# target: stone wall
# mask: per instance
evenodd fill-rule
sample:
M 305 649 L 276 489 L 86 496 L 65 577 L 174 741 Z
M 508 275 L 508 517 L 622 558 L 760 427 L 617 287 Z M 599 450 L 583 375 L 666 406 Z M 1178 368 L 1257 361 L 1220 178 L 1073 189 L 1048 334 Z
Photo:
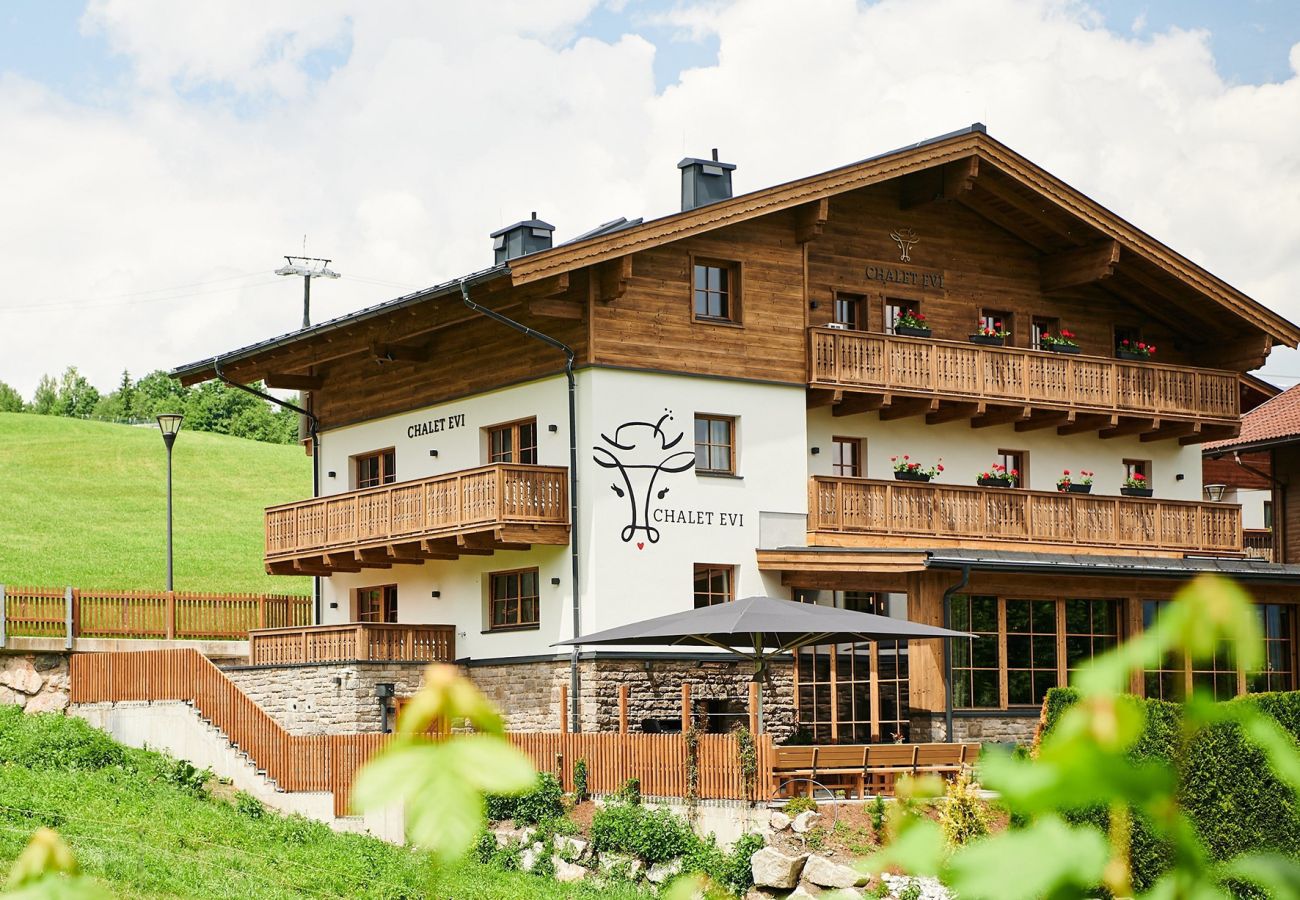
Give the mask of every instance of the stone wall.
M 730 708 L 741 713 L 747 710 L 752 668 L 746 661 L 722 659 L 712 660 L 597 659 L 580 661 L 579 715 L 583 731 L 615 731 L 619 724 L 619 685 L 629 685 L 628 719 L 630 731 L 641 731 L 646 720 L 680 721 L 682 683 L 690 682 L 697 719 L 705 714 L 711 701 L 727 701 Z M 569 662 L 553 661 L 475 665 L 468 668 L 469 676 L 506 717 L 508 729 L 518 731 L 550 731 L 560 729 L 561 688 L 569 683 Z M 763 684 L 763 725 L 779 742 L 794 729 L 793 670 L 789 662 L 773 663 Z
M 70 684 L 67 654 L 43 653 L 39 654 L 0 654 L 0 703 L 17 705 L 29 712 L 63 711 L 68 705 Z
M 961 742 L 1032 744 L 1040 721 L 1039 713 L 1024 715 L 954 716 L 953 723 L 954 741 Z M 946 740 L 945 716 L 941 713 L 932 714 L 919 712 L 912 712 L 912 740 L 919 742 Z
M 378 683 L 394 683 L 396 696 L 411 696 L 422 686 L 425 663 L 352 662 L 326 664 L 260 666 L 227 666 L 223 670 L 230 680 L 287 730 L 295 734 L 378 732 L 382 730 L 383 713 L 377 693 Z

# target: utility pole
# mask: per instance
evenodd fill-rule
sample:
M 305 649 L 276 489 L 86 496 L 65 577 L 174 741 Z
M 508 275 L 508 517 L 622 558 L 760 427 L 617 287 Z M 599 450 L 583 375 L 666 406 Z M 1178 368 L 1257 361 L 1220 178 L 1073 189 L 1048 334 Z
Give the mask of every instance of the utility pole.
M 313 278 L 321 278 L 338 279 L 340 274 L 329 269 L 330 259 L 291 256 L 285 255 L 286 264 L 275 271 L 275 274 L 283 276 L 301 276 L 304 282 L 304 295 L 302 328 L 308 328 L 310 324 L 310 298 L 311 282 Z

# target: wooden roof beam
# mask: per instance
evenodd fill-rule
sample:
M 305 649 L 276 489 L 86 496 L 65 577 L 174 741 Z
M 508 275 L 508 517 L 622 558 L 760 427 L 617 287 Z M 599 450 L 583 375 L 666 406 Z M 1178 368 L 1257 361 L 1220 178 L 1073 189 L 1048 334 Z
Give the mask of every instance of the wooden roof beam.
M 1235 437 L 1240 434 L 1240 424 L 1232 425 L 1204 425 L 1199 432 L 1178 438 L 1180 445 L 1184 446 Z
M 265 387 L 278 389 L 311 391 L 318 390 L 323 386 L 324 377 L 317 375 L 269 374 L 264 380 Z
M 1140 442 L 1147 442 L 1184 437 L 1197 434 L 1202 430 L 1202 422 L 1180 422 L 1176 421 L 1159 424 L 1154 430 L 1140 433 Z
M 551 298 L 537 298 L 529 302 L 527 309 L 530 314 L 542 317 L 575 320 L 580 320 L 586 317 L 586 304 L 567 299 Z
M 393 362 L 408 362 L 415 363 L 431 361 L 433 356 L 433 342 L 430 341 L 418 344 L 382 343 L 371 343 L 370 352 L 376 362 L 382 364 Z
M 836 417 L 841 417 L 876 411 L 891 404 L 891 395 L 887 393 L 880 394 L 852 392 L 843 396 L 842 400 L 833 406 L 832 415 Z
M 947 422 L 973 418 L 985 414 L 986 404 L 982 402 L 946 402 L 941 401 L 939 410 L 927 414 L 925 420 L 927 425 L 935 425 Z
M 1021 212 L 1048 230 L 1072 244 L 1079 246 L 1086 242 L 1081 233 L 1072 226 L 1076 220 L 1072 214 L 1057 210 L 1040 197 L 1029 199 L 1020 194 L 1013 186 L 1001 183 L 997 178 L 984 178 L 977 183 L 978 190 L 985 192 Z M 1070 222 L 1062 224 L 1061 215 L 1067 216 Z
M 1115 414 L 1077 414 L 1073 422 L 1057 427 L 1057 434 L 1063 436 L 1084 433 L 1110 427 L 1116 427 L 1119 423 L 1119 416 Z
M 820 237 L 828 220 L 829 210 L 829 199 L 824 197 L 807 204 L 795 208 L 795 237 L 797 243 L 803 244 Z
M 1117 423 L 1099 431 L 1098 437 L 1102 439 L 1109 439 L 1137 434 L 1144 434 L 1153 432 L 1159 429 L 1161 421 L 1159 418 L 1132 418 L 1124 417 Z
M 1045 256 L 1039 260 L 1041 291 L 1046 294 L 1101 281 L 1113 275 L 1121 253 L 1120 244 L 1112 239 L 1084 247 Z
M 948 163 L 942 166 L 904 176 L 901 182 L 899 205 L 900 209 L 907 210 L 936 202 L 954 200 L 971 191 L 979 174 L 979 158 L 973 155 L 967 158 Z
M 996 406 L 988 409 L 981 415 L 971 419 L 970 424 L 971 428 L 980 428 L 1025 421 L 1031 419 L 1032 409 L 1029 405 L 1018 406 Z
M 986 203 L 981 203 L 974 199 L 973 193 L 959 198 L 959 202 L 977 214 L 1005 231 L 1010 235 L 1044 253 L 1049 252 L 1054 249 L 1038 235 L 1028 232 L 1020 225 Z
M 621 299 L 626 293 L 629 281 L 632 276 L 632 256 L 628 254 L 599 264 L 596 268 L 596 298 L 602 302 L 608 303 Z
M 1024 432 L 1054 427 L 1059 427 L 1071 424 L 1075 421 L 1076 415 L 1075 411 L 1051 410 L 1039 410 L 1030 413 L 1030 418 L 1015 422 L 1014 428 L 1016 432 Z
M 919 415 L 937 412 L 940 405 L 940 399 L 915 398 L 895 398 L 892 403 L 882 407 L 879 414 L 881 421 L 889 421 Z

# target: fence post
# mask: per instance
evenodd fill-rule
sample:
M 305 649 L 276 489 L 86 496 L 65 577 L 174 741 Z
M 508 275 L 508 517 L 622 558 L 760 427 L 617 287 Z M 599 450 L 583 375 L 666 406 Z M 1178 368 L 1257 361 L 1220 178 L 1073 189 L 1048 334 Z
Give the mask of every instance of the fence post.
M 65 622 L 66 628 L 65 649 L 71 650 L 73 646 L 74 622 L 74 592 L 73 587 L 69 586 L 65 588 Z
M 168 641 L 175 639 L 176 629 L 176 617 L 175 592 L 170 590 L 166 592 L 166 615 L 165 636 Z
M 684 733 L 690 729 L 692 720 L 691 684 L 688 682 L 683 682 L 681 689 L 681 720 L 682 732 Z
M 5 590 L 5 586 L 0 583 L 0 648 L 4 647 L 7 639 L 6 630 L 6 622 L 7 602 Z
M 623 734 L 628 734 L 628 705 L 629 685 L 625 683 L 619 686 L 619 732 Z M 2 630 L 3 623 L 0 619 L 0 644 L 3 637 Z M 3 595 L 2 586 L 0 586 L 0 599 Z
M 560 733 L 567 733 L 569 729 L 568 720 L 568 685 L 563 683 L 560 686 Z
M 258 596 L 258 617 L 257 615 L 258 628 L 266 628 L 266 595 L 262 594 Z M 297 624 L 292 621 L 285 624 Z
M 752 735 L 757 736 L 759 727 L 759 720 L 760 716 L 759 707 L 759 682 L 750 680 L 748 688 L 748 695 L 749 730 Z

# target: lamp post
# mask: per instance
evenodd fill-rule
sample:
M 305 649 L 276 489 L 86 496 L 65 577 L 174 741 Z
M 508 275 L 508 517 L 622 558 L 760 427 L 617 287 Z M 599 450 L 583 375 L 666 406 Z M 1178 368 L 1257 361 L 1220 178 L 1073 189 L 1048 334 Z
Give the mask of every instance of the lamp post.
M 161 414 L 156 417 L 167 451 L 167 542 L 166 565 L 166 591 L 171 592 L 173 588 L 172 483 L 172 449 L 183 422 L 183 414 Z

